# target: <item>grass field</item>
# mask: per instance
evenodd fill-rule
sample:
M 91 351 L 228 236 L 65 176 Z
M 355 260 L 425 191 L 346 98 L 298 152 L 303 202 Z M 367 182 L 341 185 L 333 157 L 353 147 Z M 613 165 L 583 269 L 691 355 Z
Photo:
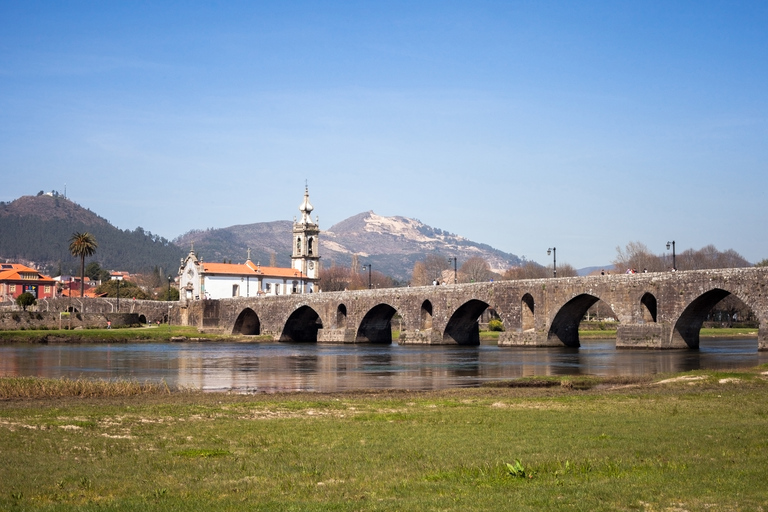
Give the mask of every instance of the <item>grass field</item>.
M 118 382 L 106 383 L 0 378 L 0 510 L 562 510 L 723 511 L 768 509 L 767 465 L 768 461 L 768 367 L 725 373 L 702 371 L 675 376 L 646 377 L 636 381 L 573 377 L 524 379 L 498 387 L 427 392 L 243 395 L 173 392 L 163 387 Z

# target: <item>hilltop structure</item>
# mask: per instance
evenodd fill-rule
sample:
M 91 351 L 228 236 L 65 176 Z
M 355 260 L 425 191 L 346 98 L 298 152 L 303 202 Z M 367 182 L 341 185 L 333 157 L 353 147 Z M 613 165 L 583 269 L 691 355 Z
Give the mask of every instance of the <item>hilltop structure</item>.
M 311 219 L 313 208 L 309 201 L 308 188 L 305 188 L 304 200 L 299 208 L 302 217 L 298 220 L 294 219 L 293 230 L 293 239 L 292 268 L 264 266 L 251 262 L 250 248 L 245 263 L 207 263 L 198 258 L 192 247 L 187 257 L 182 259 L 179 271 L 180 300 L 183 306 L 189 300 L 230 298 L 235 297 L 255 297 L 269 295 L 286 295 L 318 292 L 317 286 L 319 279 L 319 229 L 318 222 Z

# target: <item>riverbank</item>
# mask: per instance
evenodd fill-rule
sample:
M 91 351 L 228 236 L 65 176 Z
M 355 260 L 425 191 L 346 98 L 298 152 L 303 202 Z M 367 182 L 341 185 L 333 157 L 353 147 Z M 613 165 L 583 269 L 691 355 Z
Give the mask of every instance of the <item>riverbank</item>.
M 189 341 L 233 341 L 256 342 L 273 342 L 272 336 L 255 336 L 231 335 L 201 333 L 194 327 L 162 324 L 157 326 L 111 329 L 42 330 L 12 330 L 0 331 L 0 344 L 15 343 L 117 343 Z M 731 339 L 757 338 L 758 332 L 753 328 L 703 328 L 700 332 L 700 337 Z M 580 339 L 610 339 L 616 337 L 616 330 L 579 330 Z M 480 341 L 498 341 L 499 331 L 480 331 Z M 392 336 L 396 339 L 398 334 L 396 331 Z
M 39 387 L 34 378 L 15 384 L 17 389 L 46 388 L 42 394 L 0 399 L 0 509 L 39 510 L 414 510 L 760 510 L 768 500 L 763 471 L 768 460 L 768 412 L 764 399 L 768 390 L 768 366 L 726 373 L 706 371 L 622 381 L 577 377 L 518 379 L 499 387 L 422 392 L 394 391 L 335 394 L 303 393 L 242 395 L 171 390 L 160 387 L 137 389 L 116 382 L 91 395 L 52 380 Z M 0 390 L 8 389 L 8 379 L 0 379 Z

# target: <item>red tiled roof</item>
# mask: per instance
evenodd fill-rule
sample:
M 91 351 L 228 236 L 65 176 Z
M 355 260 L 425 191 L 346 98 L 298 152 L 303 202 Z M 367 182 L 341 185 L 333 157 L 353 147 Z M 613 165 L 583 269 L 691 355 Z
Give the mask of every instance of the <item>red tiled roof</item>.
M 294 278 L 304 278 L 308 277 L 298 270 L 292 268 L 270 267 L 257 265 L 248 260 L 245 264 L 210 263 L 208 262 L 203 262 L 203 273 L 208 274 L 238 275 L 241 276 L 260 276 L 271 277 Z
M 0 264 L 0 281 L 32 281 L 32 280 L 45 282 L 48 284 L 53 284 L 54 280 L 48 276 L 43 275 L 36 270 L 21 264 L 11 263 Z M 33 279 L 24 279 L 21 274 L 33 274 L 37 277 Z

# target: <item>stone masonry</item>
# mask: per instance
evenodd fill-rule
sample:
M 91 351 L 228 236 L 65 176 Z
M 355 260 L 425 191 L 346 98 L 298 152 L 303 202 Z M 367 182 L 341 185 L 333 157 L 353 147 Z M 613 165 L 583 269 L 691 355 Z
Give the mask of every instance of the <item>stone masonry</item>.
M 392 326 L 400 331 L 400 344 L 479 344 L 478 319 L 487 308 L 494 309 L 506 327 L 499 340 L 501 346 L 579 346 L 578 325 L 588 308 L 600 299 L 610 306 L 619 322 L 617 348 L 699 348 L 699 331 L 708 311 L 725 296 L 733 294 L 753 310 L 759 321 L 758 342 L 760 350 L 768 350 L 768 268 L 742 268 L 679 272 L 559 278 L 325 293 L 268 297 L 192 301 L 185 307 L 174 307 L 173 321 L 207 330 L 247 335 L 264 334 L 280 341 L 305 341 L 325 343 L 390 343 Z

